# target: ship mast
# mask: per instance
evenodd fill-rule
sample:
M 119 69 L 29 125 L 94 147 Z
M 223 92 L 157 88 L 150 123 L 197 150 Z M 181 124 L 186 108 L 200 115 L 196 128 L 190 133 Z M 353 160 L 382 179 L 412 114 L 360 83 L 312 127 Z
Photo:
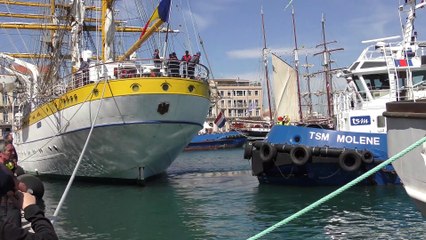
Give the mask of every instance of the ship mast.
M 299 72 L 299 68 L 298 49 L 296 32 L 295 15 L 294 8 L 292 8 L 292 19 L 293 27 L 294 41 L 295 47 L 294 51 L 295 69 L 296 73 L 297 91 L 298 99 L 299 111 L 299 115 L 300 121 L 303 121 L 303 117 L 301 100 L 300 85 Z
M 269 115 L 271 123 L 273 123 L 272 113 L 271 100 L 270 94 L 269 79 L 268 71 L 267 56 L 266 37 L 265 29 L 264 24 L 264 19 L 263 8 L 262 6 L 261 11 L 262 29 L 264 46 L 262 50 L 263 54 L 263 58 L 265 74 L 265 78 L 267 89 L 268 104 L 269 110 Z
M 322 24 L 322 43 L 316 46 L 317 47 L 323 46 L 323 51 L 320 52 L 313 55 L 315 56 L 319 54 L 323 54 L 323 70 L 326 84 L 327 104 L 327 113 L 329 118 L 330 118 L 334 115 L 333 110 L 333 98 L 332 91 L 333 93 L 332 84 L 332 79 L 331 74 L 332 70 L 336 70 L 337 69 L 332 69 L 331 66 L 332 61 L 330 58 L 330 53 L 334 51 L 343 50 L 343 48 L 332 49 L 328 49 L 327 45 L 332 43 L 336 43 L 336 41 L 326 42 L 325 27 L 325 18 L 323 13 L 321 22 Z
M 310 78 L 311 76 L 309 72 L 309 68 L 314 66 L 312 65 L 314 64 L 309 64 L 308 61 L 308 57 L 306 54 L 305 59 L 305 64 L 302 65 L 302 67 L 305 67 L 306 74 L 303 76 L 306 77 L 307 82 L 308 98 L 308 115 L 310 115 L 313 113 L 312 98 L 311 85 L 311 80 Z

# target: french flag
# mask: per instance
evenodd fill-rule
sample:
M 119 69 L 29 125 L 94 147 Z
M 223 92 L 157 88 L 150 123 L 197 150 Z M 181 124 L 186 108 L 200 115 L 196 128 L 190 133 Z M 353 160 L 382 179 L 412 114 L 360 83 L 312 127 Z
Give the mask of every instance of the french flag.
M 395 65 L 396 67 L 400 67 L 413 66 L 411 59 L 408 60 L 404 59 L 395 59 L 394 62 L 395 60 Z
M 222 128 L 225 124 L 226 120 L 224 115 L 223 112 L 220 112 L 214 122 L 217 126 L 218 128 Z

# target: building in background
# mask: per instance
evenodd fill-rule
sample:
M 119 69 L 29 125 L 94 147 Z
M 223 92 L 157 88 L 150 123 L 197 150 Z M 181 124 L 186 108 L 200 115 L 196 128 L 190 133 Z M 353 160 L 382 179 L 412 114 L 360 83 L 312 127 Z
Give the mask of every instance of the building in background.
M 13 101 L 16 97 L 13 92 L 11 91 L 7 91 L 7 89 L 2 87 L 0 87 L 0 138 L 0 142 L 3 142 L 4 139 L 3 139 L 6 133 L 12 131 L 13 113 L 12 109 L 14 106 Z
M 211 109 L 207 118 L 207 121 L 211 127 L 216 127 L 213 123 L 220 111 L 223 111 L 226 121 L 225 127 L 219 130 L 223 131 L 227 131 L 232 128 L 231 124 L 237 120 L 244 120 L 263 121 L 263 91 L 261 83 L 247 80 L 237 79 L 215 79 L 214 82 L 215 86 L 212 94 L 216 102 L 216 103 Z

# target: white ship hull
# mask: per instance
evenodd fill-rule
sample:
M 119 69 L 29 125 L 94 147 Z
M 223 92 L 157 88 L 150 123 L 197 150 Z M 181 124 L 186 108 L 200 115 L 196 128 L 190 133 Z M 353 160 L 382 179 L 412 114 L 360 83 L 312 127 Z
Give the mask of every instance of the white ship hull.
M 426 135 L 426 102 L 395 102 L 388 105 L 386 114 L 388 125 L 388 148 L 389 156 L 393 156 L 406 148 Z M 401 158 L 395 161 L 393 165 L 398 175 L 401 179 L 407 193 L 413 200 L 420 211 L 426 217 L 426 144 L 414 149 Z
M 19 157 L 19 163 L 26 171 L 44 175 L 68 176 L 72 174 L 89 134 L 93 121 L 95 121 L 94 128 L 76 176 L 80 177 L 142 180 L 165 171 L 197 132 L 201 129 L 206 117 L 210 102 L 207 96 L 184 93 L 154 93 L 118 96 L 101 98 L 102 92 L 102 86 L 98 86 L 98 99 L 79 103 L 51 114 L 22 128 L 15 133 L 15 144 Z M 168 104 L 167 112 L 159 113 L 160 104 Z M 199 83 L 199 88 L 204 87 L 205 93 L 208 85 Z M 191 84 L 195 84 L 192 80 L 177 80 Z M 77 99 L 85 98 L 83 89 Z M 47 112 L 48 108 L 42 106 L 39 110 Z M 102 104 L 98 116 L 96 117 L 100 104 Z M 93 89 L 93 84 L 84 87 Z M 37 113 L 32 113 L 33 117 L 37 118 Z

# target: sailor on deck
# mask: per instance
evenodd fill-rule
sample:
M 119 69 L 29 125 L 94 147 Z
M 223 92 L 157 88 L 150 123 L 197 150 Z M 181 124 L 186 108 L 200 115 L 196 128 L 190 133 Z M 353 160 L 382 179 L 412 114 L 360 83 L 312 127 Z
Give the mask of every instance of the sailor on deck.
M 346 86 L 345 90 L 347 93 L 351 102 L 350 103 L 350 107 L 353 109 L 357 107 L 357 96 L 359 96 L 359 91 L 358 93 L 357 87 L 355 83 L 352 78 L 350 76 L 346 78 L 347 82 L 347 86 Z

